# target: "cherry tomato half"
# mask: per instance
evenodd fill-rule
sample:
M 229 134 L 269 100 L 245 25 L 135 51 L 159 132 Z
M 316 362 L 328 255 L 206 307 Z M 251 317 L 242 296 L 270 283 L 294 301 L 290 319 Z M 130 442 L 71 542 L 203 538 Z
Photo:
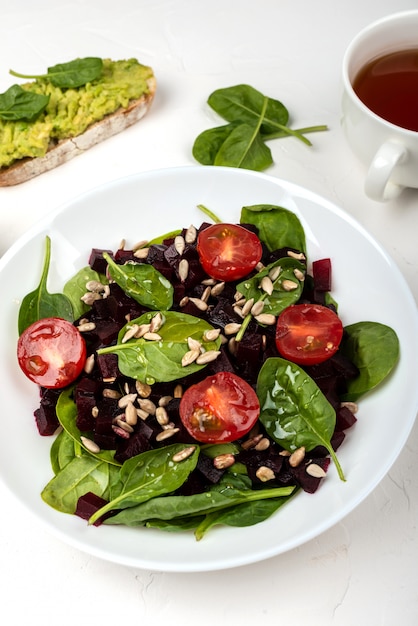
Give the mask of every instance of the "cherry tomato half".
M 276 346 L 281 355 L 285 358 L 301 365 L 311 365 L 320 363 L 328 359 L 337 351 L 343 335 L 343 325 L 337 314 L 329 308 L 321 305 L 311 304 L 295 304 L 288 307 L 279 315 L 276 330 Z
M 218 223 L 210 226 L 201 231 L 198 236 L 197 248 L 202 266 L 206 273 L 213 278 L 224 281 L 233 281 L 244 277 L 255 267 L 262 257 L 262 245 L 256 234 L 239 225 L 222 223 Z
M 259 402 L 256 393 L 248 383 L 233 373 L 227 372 L 219 372 L 188 388 L 185 392 L 180 402 L 180 417 L 186 429 L 196 440 L 206 443 L 228 442 L 233 441 L 245 435 L 252 427 L 257 420 L 260 412 Z
M 86 358 L 86 344 L 80 333 L 74 325 L 62 318 L 44 318 L 30 325 L 19 337 L 17 349 L 18 362 L 24 374 L 31 380 L 41 386 L 48 388 L 61 388 L 73 382 L 79 375 L 83 369 Z

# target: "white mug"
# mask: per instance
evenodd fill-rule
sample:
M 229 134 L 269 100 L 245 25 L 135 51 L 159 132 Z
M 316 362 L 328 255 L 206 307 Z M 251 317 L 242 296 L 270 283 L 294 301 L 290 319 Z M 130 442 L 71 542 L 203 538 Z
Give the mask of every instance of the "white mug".
M 377 201 L 384 201 L 397 197 L 405 187 L 418 188 L 418 132 L 400 127 L 387 121 L 369 109 L 355 93 L 352 84 L 360 69 L 374 58 L 389 53 L 410 48 L 418 48 L 418 9 L 390 15 L 371 24 L 360 32 L 349 45 L 344 55 L 342 75 L 343 83 L 342 112 L 342 126 L 351 149 L 368 168 L 365 181 L 365 191 L 368 197 Z

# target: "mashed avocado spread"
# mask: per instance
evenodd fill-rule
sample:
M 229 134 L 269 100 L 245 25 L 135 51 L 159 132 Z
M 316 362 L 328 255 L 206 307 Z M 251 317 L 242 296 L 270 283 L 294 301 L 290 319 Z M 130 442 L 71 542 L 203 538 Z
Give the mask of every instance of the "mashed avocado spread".
M 0 167 L 7 167 L 17 160 L 27 157 L 37 157 L 44 156 L 51 142 L 80 135 L 93 123 L 98 121 L 121 107 L 126 108 L 129 102 L 140 97 L 148 92 L 147 80 L 153 76 L 152 69 L 139 63 L 134 59 L 115 61 L 104 59 L 102 74 L 99 78 L 76 89 L 71 88 L 63 89 L 54 86 L 45 78 L 21 85 L 21 87 L 37 93 L 51 96 L 48 105 L 35 121 L 29 122 L 23 120 L 15 121 L 7 121 L 0 119 Z

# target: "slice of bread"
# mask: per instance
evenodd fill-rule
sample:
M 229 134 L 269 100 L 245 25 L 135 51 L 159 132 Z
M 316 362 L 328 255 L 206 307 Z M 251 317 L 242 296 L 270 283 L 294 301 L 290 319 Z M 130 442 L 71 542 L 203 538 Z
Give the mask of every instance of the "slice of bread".
M 156 89 L 156 82 L 155 77 L 151 77 L 147 80 L 148 92 L 139 98 L 131 101 L 126 108 L 119 108 L 114 112 L 107 115 L 101 120 L 90 125 L 81 135 L 61 140 L 51 145 L 43 157 L 31 157 L 18 160 L 8 167 L 0 168 L 0 187 L 16 185 L 57 167 L 102 141 L 120 132 L 140 120 L 148 111 L 153 101 Z

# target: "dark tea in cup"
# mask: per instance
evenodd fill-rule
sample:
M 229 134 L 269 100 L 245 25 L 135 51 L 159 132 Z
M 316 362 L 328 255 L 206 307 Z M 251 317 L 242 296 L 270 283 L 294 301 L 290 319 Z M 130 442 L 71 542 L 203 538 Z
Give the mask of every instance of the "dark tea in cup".
M 359 70 L 352 83 L 352 87 L 359 98 L 369 109 L 382 118 L 397 126 L 414 131 L 418 131 L 418 47 L 393 52 L 377 57 L 370 61 Z

